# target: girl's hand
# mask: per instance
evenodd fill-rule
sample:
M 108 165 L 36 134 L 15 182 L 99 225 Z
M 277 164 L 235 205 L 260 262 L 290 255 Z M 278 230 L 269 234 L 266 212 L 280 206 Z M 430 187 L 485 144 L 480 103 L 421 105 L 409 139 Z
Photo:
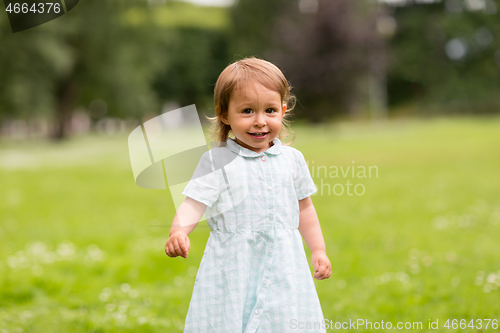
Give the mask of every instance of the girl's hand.
M 319 280 L 326 279 L 330 277 L 331 273 L 331 265 L 325 251 L 321 250 L 317 250 L 317 251 L 312 252 L 311 257 L 312 264 L 315 271 L 313 277 Z
M 190 242 L 188 236 L 184 230 L 178 230 L 171 234 L 165 245 L 165 250 L 166 254 L 170 257 L 174 257 L 181 256 L 187 258 L 188 253 L 190 246 Z

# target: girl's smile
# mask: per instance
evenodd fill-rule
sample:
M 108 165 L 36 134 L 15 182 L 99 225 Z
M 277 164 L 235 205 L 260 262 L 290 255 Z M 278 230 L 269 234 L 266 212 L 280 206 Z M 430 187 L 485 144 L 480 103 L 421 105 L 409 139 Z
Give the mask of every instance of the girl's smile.
M 269 132 L 257 132 L 253 133 L 247 133 L 250 134 L 254 139 L 258 140 L 262 140 L 266 137 Z
M 281 130 L 282 120 L 287 108 L 286 104 L 282 104 L 280 93 L 269 89 L 255 80 L 235 89 L 232 94 L 229 102 L 227 118 L 221 120 L 226 124 L 230 126 L 232 131 L 235 136 L 235 141 L 242 146 L 258 153 L 265 151 L 269 148 L 272 141 L 277 137 Z

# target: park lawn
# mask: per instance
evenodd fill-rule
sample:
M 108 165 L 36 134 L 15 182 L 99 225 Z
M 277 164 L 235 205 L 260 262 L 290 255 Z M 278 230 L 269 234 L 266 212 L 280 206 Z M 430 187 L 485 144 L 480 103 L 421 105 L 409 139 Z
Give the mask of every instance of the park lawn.
M 475 327 L 461 331 L 477 331 L 478 319 L 483 319 L 483 332 L 488 319 L 500 319 L 499 293 L 500 279 L 500 172 L 500 117 L 476 118 L 463 117 L 454 119 L 398 120 L 376 123 L 342 123 L 294 127 L 296 138 L 293 146 L 302 151 L 314 176 L 319 191 L 312 197 L 320 220 L 332 268 L 330 280 L 315 281 L 325 318 L 334 322 L 371 321 L 372 325 L 422 322 L 422 329 L 413 328 L 406 331 L 428 331 L 428 323 L 439 319 L 437 332 L 457 331 L 443 327 L 447 319 L 464 319 L 468 325 L 473 318 Z M 166 257 L 164 247 L 175 211 L 169 190 L 145 190 L 135 185 L 128 155 L 127 132 L 117 136 L 95 135 L 76 137 L 62 143 L 0 141 L 0 332 L 182 332 L 196 274 L 209 233 L 206 222 L 201 222 L 190 236 L 191 248 L 187 259 Z M 354 329 L 352 325 L 342 331 L 373 332 L 362 325 Z M 490 321 L 487 331 L 498 331 Z

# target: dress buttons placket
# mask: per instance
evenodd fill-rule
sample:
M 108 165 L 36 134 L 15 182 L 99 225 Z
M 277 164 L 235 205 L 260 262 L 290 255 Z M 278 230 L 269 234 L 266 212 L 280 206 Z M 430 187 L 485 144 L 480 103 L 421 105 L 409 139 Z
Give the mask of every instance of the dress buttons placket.
M 261 159 L 267 161 L 267 165 L 263 165 L 263 166 L 267 188 L 266 205 L 266 213 L 269 218 L 265 226 L 266 230 L 271 230 L 275 227 L 273 222 L 273 217 L 275 213 L 275 201 L 276 199 L 274 193 L 275 188 L 273 185 L 275 181 L 275 174 L 274 170 L 275 164 L 276 159 L 272 156 L 268 155 L 263 155 Z

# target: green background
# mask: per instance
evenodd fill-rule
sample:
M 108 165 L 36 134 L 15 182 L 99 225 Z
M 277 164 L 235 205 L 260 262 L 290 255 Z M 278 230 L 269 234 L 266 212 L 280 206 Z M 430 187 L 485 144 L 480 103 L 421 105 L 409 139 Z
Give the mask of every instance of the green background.
M 370 166 L 378 167 L 378 177 L 364 178 L 314 178 L 316 184 L 352 183 L 365 185 L 365 195 L 328 195 L 326 186 L 312 197 L 319 217 L 332 267 L 330 279 L 315 282 L 325 317 L 336 322 L 363 319 L 375 322 L 421 321 L 426 332 L 428 320 L 439 320 L 441 333 L 455 331 L 441 327 L 447 319 L 500 319 L 498 304 L 498 287 L 500 283 L 500 247 L 498 241 L 500 222 L 500 173 L 500 121 L 498 117 L 464 118 L 436 118 L 432 120 L 393 120 L 385 122 L 336 123 L 313 127 L 298 123 L 293 127 L 297 137 L 293 146 L 302 151 L 310 166 Z M 95 134 L 75 138 L 57 145 L 41 142 L 0 141 L 0 332 L 181 332 L 189 304 L 195 278 L 209 232 L 206 222 L 200 223 L 190 236 L 191 248 L 188 258 L 169 258 L 163 251 L 175 210 L 168 190 L 145 190 L 135 185 L 129 160 L 126 135 L 111 136 Z

